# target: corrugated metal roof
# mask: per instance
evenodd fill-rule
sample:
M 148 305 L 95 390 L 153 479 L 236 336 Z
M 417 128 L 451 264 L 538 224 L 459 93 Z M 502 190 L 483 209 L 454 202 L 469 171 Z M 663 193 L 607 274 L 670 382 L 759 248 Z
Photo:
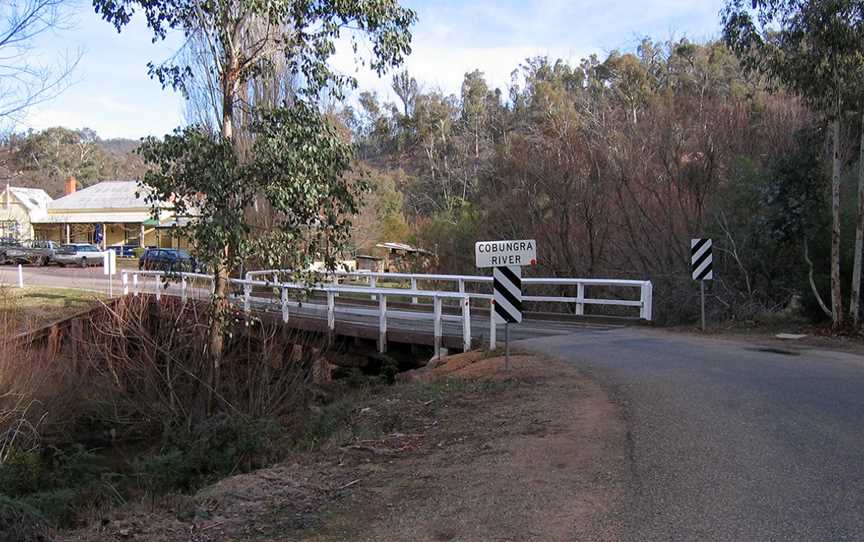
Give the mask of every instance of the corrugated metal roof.
M 37 216 L 41 216 L 47 213 L 48 204 L 53 200 L 44 190 L 40 189 L 20 187 L 13 187 L 9 186 L 9 191 L 27 208 L 31 215 Z
M 149 208 L 150 204 L 145 200 L 148 190 L 139 186 L 136 181 L 106 181 L 80 190 L 51 202 L 48 207 L 52 212 L 65 210 L 102 209 L 142 209 Z

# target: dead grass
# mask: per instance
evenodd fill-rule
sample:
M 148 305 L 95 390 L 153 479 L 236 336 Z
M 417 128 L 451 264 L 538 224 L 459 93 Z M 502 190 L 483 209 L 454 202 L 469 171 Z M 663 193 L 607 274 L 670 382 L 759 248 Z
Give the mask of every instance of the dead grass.
M 84 311 L 98 304 L 100 300 L 104 300 L 106 296 L 93 292 L 73 289 L 35 288 L 29 287 L 20 289 L 4 285 L 0 287 L 0 335 L 11 333 L 19 333 L 34 329 L 47 324 Z
M 431 541 L 542 540 L 616 540 L 617 532 L 609 516 L 621 498 L 614 474 L 625 459 L 625 432 L 614 405 L 600 388 L 570 368 L 536 357 L 513 355 L 511 371 L 504 371 L 502 358 L 494 354 L 472 353 L 450 357 L 421 377 L 393 386 L 361 389 L 321 408 L 315 415 L 327 420 L 329 434 L 314 450 L 296 451 L 286 461 L 271 468 L 229 478 L 188 497 L 178 497 L 126 506 L 98 525 L 63 535 L 60 540 L 86 542 L 126 537 L 141 541 L 197 541 L 202 542 L 299 540 L 319 542 L 405 540 Z

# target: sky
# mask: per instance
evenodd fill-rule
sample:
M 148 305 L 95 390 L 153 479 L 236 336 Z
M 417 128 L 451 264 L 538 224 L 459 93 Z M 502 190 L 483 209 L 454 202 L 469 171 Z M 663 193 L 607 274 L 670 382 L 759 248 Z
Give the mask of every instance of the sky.
M 404 0 L 400 3 L 417 11 L 419 20 L 413 30 L 413 52 L 404 65 L 425 90 L 436 88 L 449 93 L 458 93 L 465 73 L 480 68 L 491 86 L 506 89 L 511 73 L 525 58 L 541 55 L 577 62 L 591 54 L 603 55 L 613 50 L 633 50 L 644 36 L 661 40 L 684 37 L 697 41 L 718 38 L 720 31 L 719 14 L 724 0 Z M 40 37 L 36 45 L 36 60 L 45 63 L 65 55 L 83 55 L 73 76 L 73 83 L 60 97 L 32 109 L 16 128 L 37 130 L 59 125 L 74 128 L 92 128 L 103 138 L 123 137 L 136 139 L 148 135 L 162 136 L 184 122 L 182 97 L 147 76 L 147 62 L 168 59 L 180 43 L 179 36 L 154 44 L 144 22 L 138 18 L 119 35 L 113 27 L 99 18 L 86 0 L 69 6 L 65 28 Z M 375 89 L 386 99 L 393 99 L 388 75 L 381 79 L 367 69 L 357 69 L 346 41 L 331 61 L 334 69 L 357 76 L 362 89 Z

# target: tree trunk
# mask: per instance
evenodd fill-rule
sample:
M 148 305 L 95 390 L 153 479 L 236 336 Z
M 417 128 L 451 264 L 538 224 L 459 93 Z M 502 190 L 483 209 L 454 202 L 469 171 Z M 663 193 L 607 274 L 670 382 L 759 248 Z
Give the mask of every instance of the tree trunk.
M 224 351 L 224 338 L 229 306 L 227 294 L 229 278 L 228 259 L 230 247 L 225 246 L 219 260 L 215 262 L 214 277 L 214 293 L 212 303 L 213 321 L 210 327 L 209 348 L 214 364 L 214 384 L 218 382 L 218 375 L 219 367 Z M 222 79 L 222 91 L 223 103 L 221 125 L 221 133 L 223 137 L 233 142 L 233 124 L 234 102 L 236 91 L 237 62 L 236 57 L 229 52 Z
M 862 270 L 862 252 L 864 252 L 864 112 L 862 112 L 862 124 L 859 137 L 860 137 L 859 159 L 858 170 L 858 197 L 856 231 L 854 261 L 851 291 L 850 312 L 856 327 L 859 325 L 860 311 L 859 307 L 861 294 L 860 290 Z
M 809 256 L 808 243 L 805 235 L 803 239 L 803 254 L 804 260 L 808 267 L 808 278 L 811 290 L 819 306 L 827 317 L 832 317 L 832 313 L 823 300 L 821 295 L 816 285 L 814 275 L 814 268 L 813 263 Z
M 837 115 L 832 123 L 833 141 L 833 154 L 832 175 L 831 196 L 832 218 L 831 251 L 831 291 L 832 319 L 834 327 L 840 327 L 843 322 L 843 309 L 840 276 L 840 242 L 841 238 L 840 225 L 840 186 L 842 166 L 840 131 L 840 112 L 838 103 Z

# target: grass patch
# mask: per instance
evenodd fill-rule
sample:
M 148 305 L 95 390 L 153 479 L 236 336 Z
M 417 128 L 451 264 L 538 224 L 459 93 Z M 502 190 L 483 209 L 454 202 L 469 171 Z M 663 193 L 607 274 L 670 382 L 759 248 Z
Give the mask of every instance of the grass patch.
M 75 289 L 26 287 L 22 289 L 5 286 L 0 288 L 0 323 L 1 331 L 14 333 L 26 331 L 78 313 L 93 307 L 100 300 L 105 299 L 104 295 L 98 293 Z

